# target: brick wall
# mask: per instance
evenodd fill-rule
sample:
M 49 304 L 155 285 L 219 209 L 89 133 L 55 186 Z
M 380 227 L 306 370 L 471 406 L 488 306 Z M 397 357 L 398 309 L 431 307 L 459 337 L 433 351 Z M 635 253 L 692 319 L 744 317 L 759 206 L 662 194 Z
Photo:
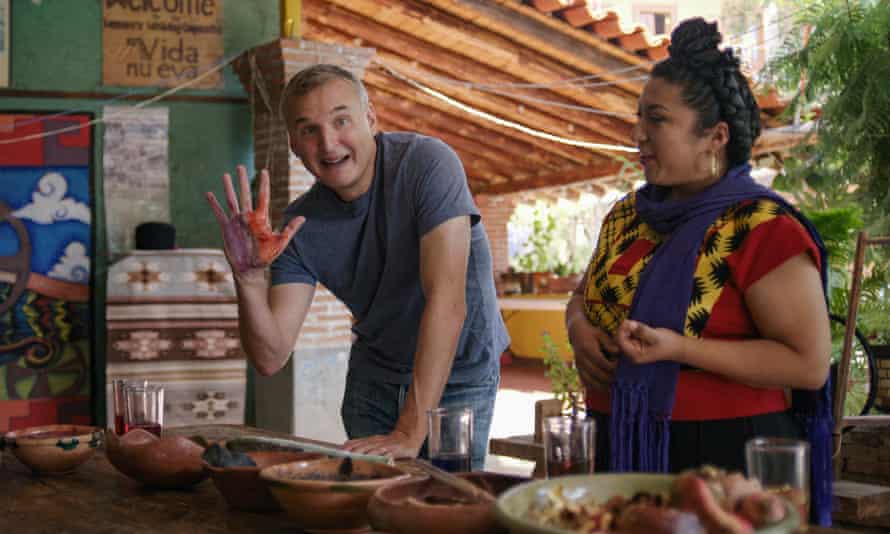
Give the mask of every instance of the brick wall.
M 475 200 L 482 216 L 482 220 L 488 236 L 492 250 L 493 270 L 497 274 L 507 271 L 509 266 L 507 224 L 515 208 L 515 200 L 511 197 L 488 195 L 476 195 Z
M 872 345 L 876 362 L 878 377 L 878 390 L 876 394 L 876 405 L 886 411 L 890 411 L 890 345 Z

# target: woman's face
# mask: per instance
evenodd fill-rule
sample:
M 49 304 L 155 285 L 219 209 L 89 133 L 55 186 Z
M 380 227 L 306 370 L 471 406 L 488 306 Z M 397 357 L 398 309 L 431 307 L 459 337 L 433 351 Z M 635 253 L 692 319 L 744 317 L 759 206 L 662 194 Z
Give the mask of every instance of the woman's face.
M 644 169 L 646 181 L 651 184 L 671 187 L 671 198 L 683 198 L 691 195 L 718 181 L 726 170 L 725 146 L 728 139 L 728 127 L 724 121 L 702 133 L 695 131 L 699 115 L 682 100 L 682 86 L 654 76 L 647 83 L 639 100 L 638 121 L 631 132 L 640 152 L 640 162 Z M 716 175 L 712 169 L 712 160 L 716 154 L 717 170 Z

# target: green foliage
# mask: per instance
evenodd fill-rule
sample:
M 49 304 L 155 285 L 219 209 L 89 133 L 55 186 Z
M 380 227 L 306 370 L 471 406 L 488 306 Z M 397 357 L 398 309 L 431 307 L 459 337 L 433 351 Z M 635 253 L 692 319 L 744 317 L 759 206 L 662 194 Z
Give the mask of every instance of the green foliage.
M 600 222 L 614 201 L 599 199 L 589 195 L 575 201 L 561 201 L 553 203 L 537 202 L 533 205 L 519 204 L 509 221 L 510 265 L 516 272 L 553 272 L 560 276 L 583 272 L 586 268 L 599 232 Z
M 816 143 L 797 154 L 804 163 L 788 172 L 818 191 L 829 183 L 835 192 L 842 192 L 862 208 L 867 222 L 866 229 L 872 234 L 886 234 L 890 229 L 890 130 L 890 93 L 887 89 L 890 71 L 890 2 L 821 0 L 802 3 L 797 12 L 796 28 L 785 47 L 786 53 L 770 67 L 789 89 L 796 89 L 803 72 L 806 85 L 794 100 L 793 111 L 805 112 L 815 107 L 821 108 L 821 117 L 817 122 Z M 807 26 L 812 29 L 806 46 L 798 46 Z
M 543 205 L 535 206 L 531 223 L 532 228 L 525 245 L 527 252 L 515 259 L 519 272 L 531 272 L 552 271 L 553 256 L 550 252 L 550 245 L 554 242 L 556 235 L 556 220 L 553 214 L 546 210 Z
M 542 335 L 542 341 L 541 351 L 544 356 L 545 374 L 551 381 L 551 388 L 556 398 L 562 402 L 563 412 L 575 415 L 584 407 L 583 390 L 578 372 L 573 363 L 563 359 L 556 344 L 548 332 Z
M 792 157 L 785 159 L 784 172 L 774 183 L 775 188 L 789 192 L 803 212 L 812 220 L 825 241 L 830 257 L 830 305 L 833 312 L 845 317 L 848 305 L 852 263 L 857 231 L 864 230 L 871 235 L 890 235 L 890 92 L 885 88 L 890 77 L 890 2 L 821 0 L 801 3 L 797 11 L 796 29 L 789 33 L 784 55 L 771 64 L 771 70 L 787 89 L 796 90 L 803 74 L 807 87 L 796 96 L 789 111 L 805 115 L 820 110 L 813 138 L 795 149 Z M 886 342 L 890 336 L 890 274 L 885 266 L 890 258 L 890 248 L 870 247 L 867 253 L 857 326 L 874 342 Z M 804 47 L 801 36 L 806 34 L 806 28 L 811 28 L 809 39 Z

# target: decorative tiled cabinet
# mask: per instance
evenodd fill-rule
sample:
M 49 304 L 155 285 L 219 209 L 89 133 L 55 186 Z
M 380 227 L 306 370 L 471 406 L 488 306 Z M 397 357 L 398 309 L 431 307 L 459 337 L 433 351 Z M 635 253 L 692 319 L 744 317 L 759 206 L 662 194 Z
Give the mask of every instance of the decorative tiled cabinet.
M 214 249 L 178 249 L 174 250 L 135 250 L 109 268 L 107 299 L 108 363 L 107 367 L 108 417 L 112 420 L 110 383 L 115 378 L 145 379 L 165 385 L 165 426 L 217 423 L 240 424 L 244 422 L 246 362 L 238 336 L 236 295 L 229 266 L 222 251 Z

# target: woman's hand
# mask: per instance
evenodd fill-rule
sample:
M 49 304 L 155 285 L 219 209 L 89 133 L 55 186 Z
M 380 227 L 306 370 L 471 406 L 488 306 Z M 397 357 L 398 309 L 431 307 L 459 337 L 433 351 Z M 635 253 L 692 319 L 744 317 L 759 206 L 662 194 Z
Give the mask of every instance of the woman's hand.
M 268 210 L 270 193 L 269 176 L 266 170 L 261 171 L 258 204 L 256 211 L 252 205 L 252 197 L 246 168 L 239 164 L 238 171 L 241 193 L 240 207 L 233 188 L 231 174 L 225 173 L 223 178 L 230 215 L 226 215 L 212 192 L 208 192 L 206 196 L 213 210 L 222 231 L 225 252 L 236 276 L 263 270 L 280 254 L 305 221 L 304 217 L 296 217 L 279 233 L 273 232 L 269 223 Z
M 605 331 L 595 326 L 583 314 L 578 314 L 567 322 L 568 337 L 574 351 L 575 363 L 583 384 L 589 389 L 607 390 L 612 381 L 617 361 L 610 355 L 616 355 L 620 348 Z
M 682 353 L 684 337 L 672 330 L 664 328 L 653 328 L 643 323 L 633 320 L 624 320 L 616 332 L 615 338 L 623 355 L 635 363 L 642 364 L 665 360 L 680 360 Z

